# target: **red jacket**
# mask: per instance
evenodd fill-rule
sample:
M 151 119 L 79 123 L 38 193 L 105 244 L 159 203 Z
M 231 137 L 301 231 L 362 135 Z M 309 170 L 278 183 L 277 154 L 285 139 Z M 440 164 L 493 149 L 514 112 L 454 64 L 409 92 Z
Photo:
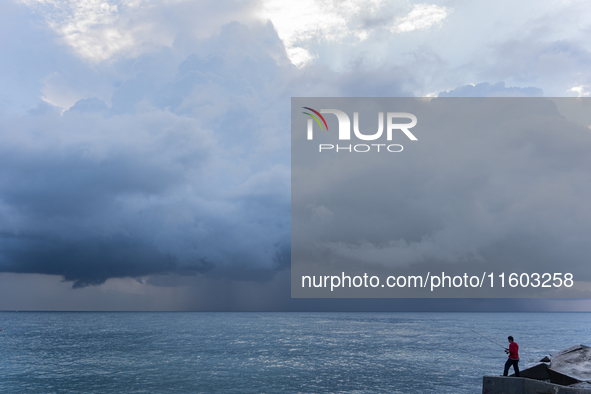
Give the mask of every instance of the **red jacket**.
M 509 345 L 509 358 L 514 360 L 518 360 L 519 358 L 518 351 L 519 347 L 517 343 L 513 342 L 512 341 Z

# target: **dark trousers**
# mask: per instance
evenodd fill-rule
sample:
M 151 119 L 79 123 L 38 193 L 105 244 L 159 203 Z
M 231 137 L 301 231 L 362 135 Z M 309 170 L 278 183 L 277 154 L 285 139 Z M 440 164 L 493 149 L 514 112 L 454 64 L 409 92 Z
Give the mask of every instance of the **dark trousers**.
M 512 364 L 515 372 L 515 376 L 517 377 L 521 376 L 520 375 L 518 364 L 519 360 L 509 359 L 508 359 L 506 363 L 504 368 L 504 372 L 503 376 L 507 376 L 510 367 Z

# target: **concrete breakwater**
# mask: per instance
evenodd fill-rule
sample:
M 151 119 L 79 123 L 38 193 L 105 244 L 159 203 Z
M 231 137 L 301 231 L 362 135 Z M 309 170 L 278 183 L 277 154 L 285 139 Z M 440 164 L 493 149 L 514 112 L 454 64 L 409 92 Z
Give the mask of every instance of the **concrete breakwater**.
M 536 365 L 521 371 L 520 377 L 488 376 L 483 376 L 483 394 L 524 394 L 528 393 L 547 394 L 591 394 L 591 347 L 580 345 L 575 345 L 554 354 L 550 357 L 545 357 Z

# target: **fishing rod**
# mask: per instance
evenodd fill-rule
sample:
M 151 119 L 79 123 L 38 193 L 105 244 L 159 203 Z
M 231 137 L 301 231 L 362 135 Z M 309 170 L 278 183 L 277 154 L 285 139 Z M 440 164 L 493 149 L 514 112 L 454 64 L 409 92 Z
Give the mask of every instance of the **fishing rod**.
M 503 347 L 501 348 L 506 349 L 506 347 L 502 345 L 497 342 L 496 342 L 485 336 L 473 330 L 469 329 L 468 330 L 486 339 L 490 342 L 497 345 Z

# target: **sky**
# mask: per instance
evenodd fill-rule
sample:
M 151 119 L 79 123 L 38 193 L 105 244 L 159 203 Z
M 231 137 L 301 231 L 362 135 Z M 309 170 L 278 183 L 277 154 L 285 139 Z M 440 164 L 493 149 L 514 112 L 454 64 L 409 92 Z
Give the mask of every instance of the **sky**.
M 591 302 L 584 300 L 294 300 L 290 298 L 290 97 L 346 97 L 588 97 L 591 91 L 590 4 L 584 1 L 447 1 L 425 2 L 368 0 L 356 1 L 189 1 L 1 0 L 0 11 L 0 310 L 569 310 L 591 310 Z

